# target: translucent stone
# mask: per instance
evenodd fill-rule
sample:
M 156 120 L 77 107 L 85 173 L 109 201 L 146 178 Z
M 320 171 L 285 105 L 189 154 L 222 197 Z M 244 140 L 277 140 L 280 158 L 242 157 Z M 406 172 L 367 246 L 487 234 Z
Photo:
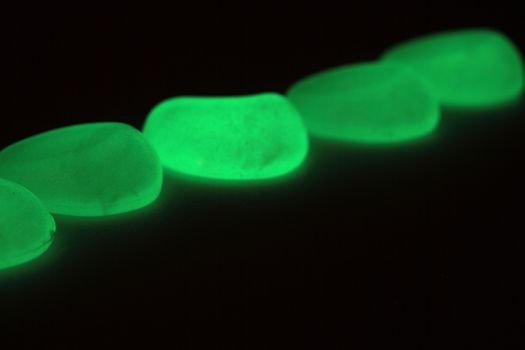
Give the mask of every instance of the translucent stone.
M 250 180 L 270 178 L 285 174 L 297 168 L 305 159 L 308 149 L 308 142 L 306 130 L 297 111 L 283 96 L 271 92 L 249 96 L 231 97 L 180 97 L 167 100 L 154 108 L 147 119 L 144 128 L 144 134 L 157 150 L 164 165 L 174 171 L 202 177 L 232 180 Z
M 151 146 L 139 131 L 125 124 L 115 123 L 94 123 L 66 127 L 43 133 L 23 140 L 8 147 L 0 152 L 0 176 L 23 185 L 36 195 L 52 213 L 80 216 L 101 216 L 126 212 L 146 206 L 158 197 L 162 184 L 162 168 L 157 155 Z
M 392 48 L 384 54 L 383 60 L 407 64 L 419 72 L 428 82 L 441 103 L 453 107 L 483 107 L 505 103 L 513 100 L 522 94 L 524 87 L 524 75 L 523 62 L 518 50 L 510 40 L 500 33 L 484 29 L 469 29 L 440 33 L 419 38 L 403 43 Z
M 55 224 L 52 217 L 44 206 L 36 196 L 22 186 L 2 179 L 0 179 L 0 269 L 17 265 L 31 260 L 39 256 L 46 251 L 52 242 L 53 234 L 55 230 Z
M 328 139 L 367 143 L 388 143 L 408 140 L 420 137 L 434 130 L 439 120 L 439 108 L 436 100 L 422 79 L 412 70 L 402 65 L 383 63 L 362 63 L 335 68 L 312 75 L 292 85 L 288 92 L 288 96 L 304 117 L 309 132 L 313 135 Z

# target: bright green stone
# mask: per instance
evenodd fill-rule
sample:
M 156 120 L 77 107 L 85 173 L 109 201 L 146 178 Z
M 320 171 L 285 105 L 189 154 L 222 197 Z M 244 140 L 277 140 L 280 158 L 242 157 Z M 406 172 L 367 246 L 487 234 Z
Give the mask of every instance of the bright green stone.
M 34 136 L 14 144 L 0 152 L 0 176 L 23 185 L 37 195 L 52 213 L 80 216 L 101 216 L 126 212 L 146 206 L 157 198 L 160 192 L 162 183 L 162 168 L 156 153 L 139 131 L 125 124 L 115 123 L 96 123 L 65 127 Z
M 25 188 L 17 184 L 1 179 L 0 180 L 0 269 L 17 265 L 31 260 L 39 256 L 46 251 L 52 242 L 55 225 L 54 220 L 42 203 L 29 191 Z
M 144 134 L 157 150 L 164 165 L 171 170 L 196 176 L 220 179 L 239 180 L 249 180 L 269 178 L 285 174 L 297 168 L 305 159 L 308 149 L 307 133 L 298 112 L 283 96 L 273 93 L 265 93 L 250 96 L 230 97 L 180 97 L 167 100 L 155 107 L 147 118 L 144 128 Z
M 354 65 L 339 67 L 312 75 L 294 84 L 288 92 L 288 96 L 304 117 L 308 129 L 312 135 L 328 139 L 369 143 L 387 143 L 413 139 L 429 133 L 435 128 L 439 120 L 439 110 L 437 102 L 422 79 L 412 70 L 401 65 L 380 63 L 363 63 Z
M 419 72 L 429 83 L 442 104 L 454 107 L 483 107 L 505 103 L 513 100 L 522 94 L 524 87 L 524 74 L 523 63 L 519 51 L 507 37 L 495 31 L 480 29 L 471 29 L 447 32 L 431 35 L 413 40 L 394 47 L 385 53 L 383 59 L 387 61 L 407 64 Z

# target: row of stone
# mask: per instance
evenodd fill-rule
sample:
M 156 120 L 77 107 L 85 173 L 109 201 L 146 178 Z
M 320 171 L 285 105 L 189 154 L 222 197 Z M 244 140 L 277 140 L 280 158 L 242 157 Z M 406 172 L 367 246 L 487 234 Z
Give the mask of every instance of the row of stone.
M 0 269 L 30 260 L 44 252 L 51 243 L 55 225 L 50 213 L 79 216 L 105 216 L 134 210 L 148 205 L 158 197 L 162 187 L 163 167 L 178 172 L 202 177 L 232 180 L 259 180 L 283 175 L 296 169 L 306 158 L 308 151 L 308 133 L 325 138 L 355 142 L 388 143 L 414 139 L 429 133 L 437 126 L 440 116 L 440 105 L 473 108 L 499 105 L 516 99 L 523 90 L 523 64 L 518 51 L 509 40 L 497 32 L 486 30 L 463 30 L 417 39 L 391 49 L 378 61 L 340 67 L 313 75 L 294 84 L 285 97 L 274 92 L 242 97 L 178 97 L 163 102 L 153 109 L 147 119 L 142 133 L 130 126 L 119 123 L 99 123 L 70 126 L 34 136 L 9 146 L 0 152 L 0 227 Z

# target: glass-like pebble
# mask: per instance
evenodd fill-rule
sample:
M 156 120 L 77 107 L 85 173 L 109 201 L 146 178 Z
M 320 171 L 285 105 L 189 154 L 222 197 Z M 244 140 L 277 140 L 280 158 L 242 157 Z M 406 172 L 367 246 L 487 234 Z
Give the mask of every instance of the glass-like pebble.
M 44 253 L 52 243 L 55 226 L 54 220 L 45 207 L 35 195 L 25 188 L 19 185 L 0 178 L 0 269 L 11 267 L 34 259 Z
M 52 213 L 79 216 L 102 216 L 121 213 L 144 207 L 154 201 L 159 195 L 162 185 L 162 167 L 155 151 L 139 131 L 128 125 L 119 123 L 93 123 L 66 127 L 39 134 L 16 143 L 0 151 L 0 176 L 23 185 L 36 195 Z
M 408 140 L 420 137 L 433 131 L 438 123 L 440 115 L 437 101 L 430 91 L 427 85 L 413 70 L 402 65 L 385 63 L 361 63 L 353 65 L 338 67 L 309 76 L 292 85 L 287 94 L 289 98 L 301 113 L 311 134 L 318 137 L 335 140 L 365 143 L 388 143 Z
M 386 51 L 383 57 L 385 61 L 402 63 L 410 66 L 418 72 L 426 79 L 442 105 L 454 107 L 486 107 L 501 104 L 512 101 L 522 94 L 524 89 L 524 74 L 523 61 L 517 48 L 507 37 L 496 31 L 485 29 L 465 29 L 434 34 L 414 39 L 396 46 Z
M 173 171 L 201 177 L 228 180 L 254 180 L 270 178 L 286 174 L 299 166 L 306 157 L 308 150 L 308 140 L 305 127 L 297 111 L 283 96 L 273 93 L 263 93 L 255 95 L 232 97 L 179 97 L 170 99 L 161 103 L 152 110 L 147 119 L 144 128 L 144 134 L 157 150 L 164 166 Z

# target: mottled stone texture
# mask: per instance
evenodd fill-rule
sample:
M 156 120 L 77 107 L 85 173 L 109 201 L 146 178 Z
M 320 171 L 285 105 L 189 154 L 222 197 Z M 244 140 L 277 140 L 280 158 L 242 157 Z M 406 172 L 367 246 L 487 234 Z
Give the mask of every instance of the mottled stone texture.
M 283 96 L 272 93 L 233 97 L 178 97 L 163 102 L 154 108 L 147 119 L 144 128 L 144 134 L 157 150 L 164 165 L 171 170 L 201 177 L 231 180 L 259 180 L 283 175 L 297 168 L 304 160 L 308 151 L 308 140 L 306 130 L 297 111 Z

